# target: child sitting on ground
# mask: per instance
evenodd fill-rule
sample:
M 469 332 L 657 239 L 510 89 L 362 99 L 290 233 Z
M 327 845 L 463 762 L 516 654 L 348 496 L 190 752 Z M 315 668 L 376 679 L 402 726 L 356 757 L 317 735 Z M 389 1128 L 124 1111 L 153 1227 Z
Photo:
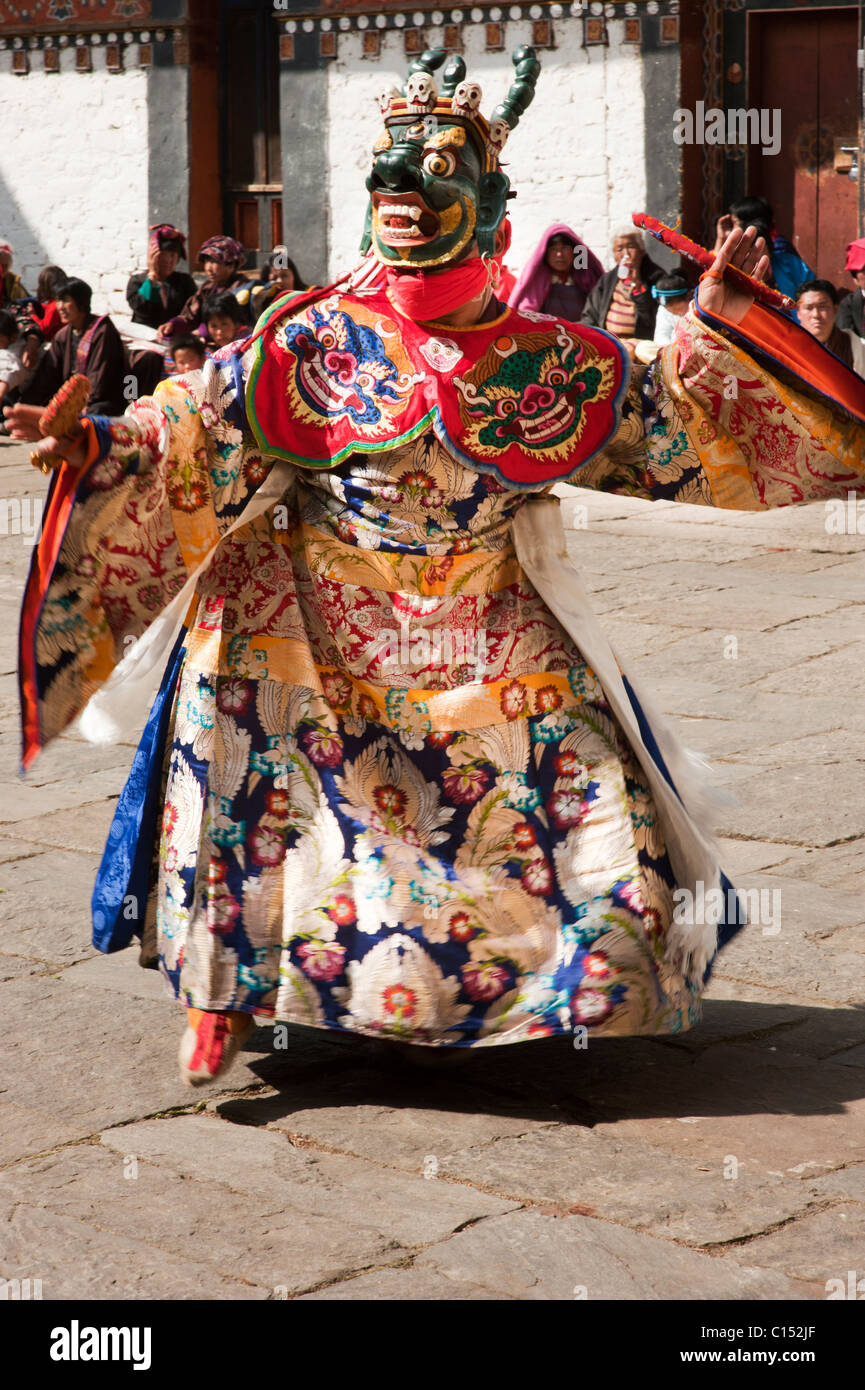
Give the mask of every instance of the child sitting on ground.
M 285 246 L 280 246 L 273 249 L 268 256 L 262 272 L 262 281 L 259 286 L 253 287 L 251 297 L 253 316 L 257 318 L 281 295 L 294 290 L 301 291 L 307 288 L 293 261 L 288 255 Z
M 39 345 L 37 335 L 28 336 L 22 332 L 14 315 L 8 311 L 0 311 L 0 408 L 12 404 L 12 397 L 33 378 L 35 365 L 34 357 L 38 355 Z
M 651 288 L 652 297 L 659 301 L 652 341 L 640 340 L 634 344 L 634 355 L 637 361 L 646 364 L 651 363 L 661 349 L 674 341 L 677 320 L 687 312 L 693 292 L 686 277 L 682 273 L 674 271 L 659 277 Z
M 247 334 L 249 330 L 244 321 L 244 314 L 234 295 L 230 293 L 223 293 L 211 297 L 206 306 L 204 314 L 204 321 L 207 328 L 209 341 L 217 348 L 224 346 Z
M 173 364 L 173 370 L 172 374 L 183 373 L 202 369 L 208 357 L 207 346 L 198 334 L 185 334 L 171 341 L 171 356 Z
M 677 272 L 671 272 L 660 277 L 652 287 L 652 294 L 659 302 L 653 339 L 656 344 L 666 345 L 672 342 L 675 336 L 676 320 L 687 312 L 691 299 L 692 291 L 685 276 Z

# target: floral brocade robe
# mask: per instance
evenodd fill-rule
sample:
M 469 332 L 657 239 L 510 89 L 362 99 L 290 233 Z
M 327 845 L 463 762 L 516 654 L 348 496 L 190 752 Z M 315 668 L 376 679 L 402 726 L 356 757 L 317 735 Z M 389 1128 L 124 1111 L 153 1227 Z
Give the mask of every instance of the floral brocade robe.
M 167 699 L 166 735 L 147 755 L 155 809 L 141 822 L 144 791 L 140 764 L 118 808 L 102 877 L 131 820 L 154 833 L 144 936 L 155 935 L 161 967 L 173 994 L 197 1009 L 258 1011 L 286 1021 L 434 1045 L 494 1044 L 583 1028 L 604 1035 L 674 1032 L 699 1018 L 699 983 L 685 978 L 666 950 L 676 883 L 648 783 L 595 675 L 522 570 L 513 546 L 512 518 L 531 499 L 456 461 L 432 433 L 375 455 L 355 454 L 330 473 L 295 469 L 279 503 L 225 536 L 271 467 L 251 439 L 237 392 L 246 364 L 225 355 L 199 375 L 176 379 L 111 426 L 110 447 L 79 483 L 36 634 L 43 736 L 64 728 L 106 678 L 130 634 L 138 636 L 222 535 L 200 581 Z M 836 496 L 857 485 L 863 428 L 822 402 L 777 382 L 740 349 L 691 317 L 644 391 L 631 386 L 618 436 L 577 481 L 629 494 L 747 508 Z M 743 388 L 733 401 L 721 386 L 733 376 Z M 118 909 L 128 884 L 114 884 Z
M 524 498 L 451 460 L 433 436 L 345 465 L 337 473 L 298 476 L 287 529 L 276 529 L 272 512 L 224 547 L 201 588 L 201 610 L 182 672 L 166 787 L 158 907 L 161 960 L 178 991 L 198 1008 L 274 1006 L 277 1017 L 430 1043 L 480 1041 L 567 1029 L 571 1021 L 633 1032 L 663 1028 L 693 1001 L 684 981 L 663 968 L 663 925 L 670 917 L 672 877 L 646 787 L 591 671 L 521 572 L 510 535 L 510 518 Z

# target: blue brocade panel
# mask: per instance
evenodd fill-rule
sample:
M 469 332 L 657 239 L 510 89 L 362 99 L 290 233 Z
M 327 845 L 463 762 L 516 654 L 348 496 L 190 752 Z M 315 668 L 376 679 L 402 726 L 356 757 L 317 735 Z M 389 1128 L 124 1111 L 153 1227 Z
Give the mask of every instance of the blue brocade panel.
M 163 756 L 183 654 L 185 628 L 180 634 L 170 657 L 162 683 L 149 715 L 127 780 L 119 799 L 97 875 L 92 898 L 93 945 L 105 954 L 128 947 L 134 935 L 141 936 L 149 890 L 155 837 L 158 831 Z

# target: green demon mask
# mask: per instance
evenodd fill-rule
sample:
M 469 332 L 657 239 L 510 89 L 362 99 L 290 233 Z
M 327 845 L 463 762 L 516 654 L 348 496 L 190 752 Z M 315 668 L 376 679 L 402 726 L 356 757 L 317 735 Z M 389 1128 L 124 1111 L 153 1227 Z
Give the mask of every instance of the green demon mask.
M 517 75 L 505 101 L 494 110 L 489 124 L 480 112 L 481 87 L 467 78 L 463 58 L 452 55 L 444 68 L 440 93 L 433 75 L 447 59 L 445 50 L 429 50 L 411 64 L 404 89 L 387 88 L 379 99 L 385 126 L 374 147 L 372 171 L 366 182 L 371 195 L 362 250 L 372 247 L 384 265 L 430 268 L 452 265 L 473 254 L 494 254 L 496 234 L 504 219 L 511 184 L 499 167 L 500 155 L 509 134 L 532 99 L 540 67 L 531 48 L 521 47 L 512 56 Z

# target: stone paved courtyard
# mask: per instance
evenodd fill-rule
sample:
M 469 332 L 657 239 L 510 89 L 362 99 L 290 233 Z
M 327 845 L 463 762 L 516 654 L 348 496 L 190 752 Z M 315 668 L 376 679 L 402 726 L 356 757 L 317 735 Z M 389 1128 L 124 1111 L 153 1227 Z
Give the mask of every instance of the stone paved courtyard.
M 0 1073 L 0 1277 L 41 1278 L 44 1299 L 727 1299 L 824 1300 L 827 1280 L 865 1275 L 865 784 L 863 780 L 865 592 L 862 536 L 826 534 L 823 504 L 763 515 L 627 501 L 562 488 L 575 558 L 620 657 L 734 796 L 721 818 L 727 870 L 740 887 L 778 890 L 780 932 L 747 928 L 717 962 L 701 1026 L 668 1040 L 597 1040 L 580 1052 L 558 1039 L 458 1056 L 450 1066 L 420 1067 L 394 1047 L 294 1028 L 279 1052 L 268 1029 L 255 1032 L 227 1082 L 191 1093 L 175 1075 L 183 1013 L 131 951 L 103 958 L 90 947 L 89 896 L 113 806 L 132 756 L 132 744 L 105 749 L 62 739 L 19 781 L 15 642 L 19 601 L 30 550 L 22 535 L 0 535 L 0 695 L 0 971 L 7 1024 Z M 26 448 L 0 440 L 0 498 L 40 498 L 44 480 L 28 466 Z

